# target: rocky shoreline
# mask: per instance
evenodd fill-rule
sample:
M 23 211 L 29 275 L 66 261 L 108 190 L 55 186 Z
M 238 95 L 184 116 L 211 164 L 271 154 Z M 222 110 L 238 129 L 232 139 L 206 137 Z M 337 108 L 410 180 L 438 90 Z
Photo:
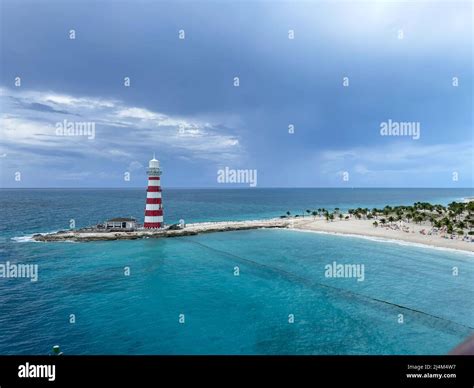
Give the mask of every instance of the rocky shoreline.
M 72 241 L 77 242 L 100 241 L 127 240 L 133 240 L 147 238 L 164 238 L 188 236 L 206 233 L 245 230 L 265 228 L 285 228 L 289 226 L 290 222 L 284 219 L 270 219 L 268 220 L 242 221 L 208 222 L 189 224 L 182 229 L 173 230 L 169 229 L 160 229 L 156 230 L 144 229 L 133 231 L 92 231 L 89 229 L 83 229 L 67 231 L 61 231 L 53 233 L 37 234 L 32 236 L 33 240 L 41 242 L 63 242 Z

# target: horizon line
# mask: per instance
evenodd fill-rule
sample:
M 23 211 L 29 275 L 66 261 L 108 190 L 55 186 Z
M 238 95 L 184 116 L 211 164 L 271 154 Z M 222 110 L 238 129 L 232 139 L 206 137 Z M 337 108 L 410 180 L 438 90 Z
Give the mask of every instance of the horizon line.
M 474 190 L 474 187 L 379 187 L 375 186 L 367 187 L 363 186 L 359 187 L 321 186 L 286 187 L 269 186 L 255 187 L 242 186 L 234 187 L 184 187 L 176 186 L 174 187 L 170 186 L 163 189 L 183 189 L 190 190 L 194 189 L 201 190 L 225 190 L 246 189 L 250 190 L 261 189 L 344 189 L 348 190 L 363 189 L 469 189 Z M 142 189 L 146 191 L 146 186 L 135 186 L 133 187 L 0 187 L 0 190 L 15 190 L 58 189 L 84 190 L 97 189 L 120 190 Z

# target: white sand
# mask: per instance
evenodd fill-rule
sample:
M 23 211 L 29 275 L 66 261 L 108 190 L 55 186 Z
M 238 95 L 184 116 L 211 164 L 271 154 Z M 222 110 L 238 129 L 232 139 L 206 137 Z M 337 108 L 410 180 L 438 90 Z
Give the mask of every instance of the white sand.
M 379 226 L 374 228 L 373 224 L 374 220 L 355 220 L 357 219 L 327 221 L 323 218 L 304 217 L 306 218 L 294 219 L 293 224 L 294 229 L 332 233 L 336 234 L 353 235 L 379 238 L 387 240 L 398 240 L 410 243 L 420 244 L 443 248 L 453 249 L 474 252 L 474 243 L 457 239 L 444 238 L 439 235 L 425 235 L 418 233 L 423 229 L 428 232 L 432 227 L 428 224 L 419 225 L 414 223 L 406 223 L 405 226 L 409 228 L 409 233 L 399 230 L 393 230 L 387 227 L 381 226 L 379 220 Z

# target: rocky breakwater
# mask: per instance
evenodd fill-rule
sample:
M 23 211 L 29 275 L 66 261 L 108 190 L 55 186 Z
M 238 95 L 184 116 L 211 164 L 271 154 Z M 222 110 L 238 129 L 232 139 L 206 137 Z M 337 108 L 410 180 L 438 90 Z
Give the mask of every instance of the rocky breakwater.
M 203 233 L 219 232 L 243 230 L 266 228 L 285 228 L 289 226 L 289 221 L 284 219 L 269 219 L 267 220 L 239 221 L 208 222 L 189 224 L 181 229 L 141 229 L 133 231 L 100 231 L 88 229 L 82 229 L 42 234 L 36 234 L 32 237 L 35 241 L 48 242 L 76 241 L 76 242 L 99 241 L 126 240 L 131 240 L 145 238 L 176 237 L 195 235 Z

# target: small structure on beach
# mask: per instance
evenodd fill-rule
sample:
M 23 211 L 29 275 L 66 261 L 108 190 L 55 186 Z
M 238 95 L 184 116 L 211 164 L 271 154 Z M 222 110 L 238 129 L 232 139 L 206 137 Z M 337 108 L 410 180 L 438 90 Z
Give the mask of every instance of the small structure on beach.
M 131 218 L 125 218 L 121 217 L 119 218 L 115 218 L 108 220 L 104 222 L 104 225 L 106 229 L 114 229 L 129 230 L 133 230 L 137 229 L 137 223 L 135 219 L 130 217 Z

